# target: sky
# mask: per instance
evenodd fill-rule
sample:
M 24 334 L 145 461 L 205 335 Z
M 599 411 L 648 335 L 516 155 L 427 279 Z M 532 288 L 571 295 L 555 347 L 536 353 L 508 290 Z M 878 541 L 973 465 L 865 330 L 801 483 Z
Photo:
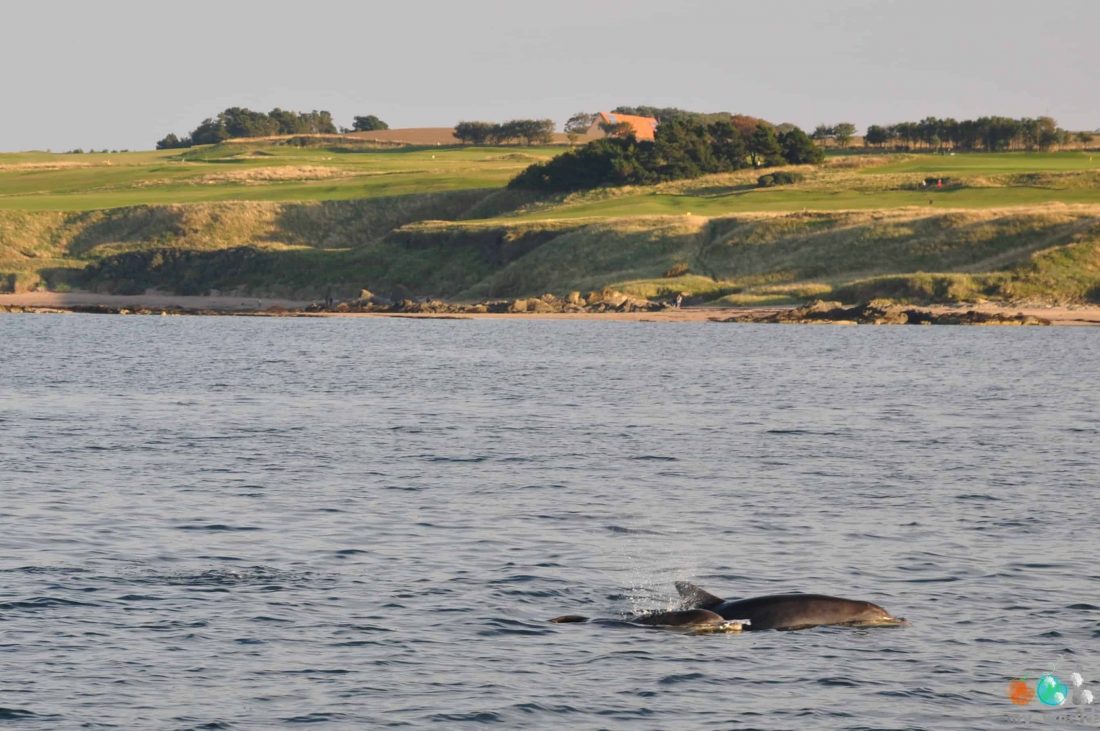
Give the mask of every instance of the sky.
M 4 3 L 0 26 L 0 150 L 149 149 L 169 131 L 182 135 L 229 106 L 331 111 L 338 125 L 351 126 L 354 115 L 376 114 L 393 127 L 450 126 L 461 120 L 554 119 L 559 127 L 573 114 L 641 104 L 748 114 L 807 128 L 849 120 L 859 128 L 933 116 L 967 118 L 995 114 L 1017 117 L 1048 115 L 1070 130 L 1100 129 L 1100 41 L 1100 0 L 1051 0 L 1027 4 L 996 0 L 728 0 L 433 0 L 286 2 L 279 0 L 185 0 L 39 0 Z

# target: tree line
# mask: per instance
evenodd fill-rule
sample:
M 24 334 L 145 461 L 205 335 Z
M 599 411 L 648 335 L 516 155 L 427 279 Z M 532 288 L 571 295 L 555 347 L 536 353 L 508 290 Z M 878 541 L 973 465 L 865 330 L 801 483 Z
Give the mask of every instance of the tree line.
M 656 118 L 661 123 L 676 121 L 693 121 L 714 122 L 726 120 L 735 115 L 725 112 L 716 112 L 712 113 L 696 112 L 673 107 L 659 107 L 644 105 L 637 106 L 619 106 L 613 109 L 612 113 Z
M 501 123 L 478 121 L 462 121 L 454 126 L 454 135 L 461 143 L 478 145 L 491 144 L 504 144 L 518 142 L 528 145 L 552 143 L 555 126 L 554 121 L 549 119 L 517 119 Z
M 230 107 L 214 117 L 203 120 L 190 134 L 180 137 L 172 132 L 157 142 L 157 149 L 187 148 L 194 145 L 215 144 L 230 138 L 240 138 L 303 134 L 333 134 L 343 131 L 368 131 L 388 129 L 388 125 L 375 115 L 355 116 L 352 130 L 344 129 L 338 130 L 329 111 L 294 112 L 276 108 L 267 113 L 254 111 L 243 107 Z
M 1000 116 L 985 116 L 977 119 L 959 120 L 948 118 L 927 117 L 917 122 L 902 122 L 890 125 L 870 125 L 864 136 L 864 145 L 878 148 L 974 151 L 995 152 L 1013 150 L 1049 150 L 1055 147 L 1074 143 L 1089 144 L 1093 136 L 1087 132 L 1071 133 L 1059 127 L 1053 118 L 1046 116 L 1031 118 L 1012 118 Z M 820 141 L 831 139 L 840 147 L 846 147 L 854 135 L 855 127 L 850 123 L 840 123 L 833 126 L 820 125 L 814 132 L 814 138 Z
M 638 141 L 632 131 L 620 130 L 615 135 L 596 140 L 544 162 L 529 166 L 509 183 L 510 188 L 563 192 L 587 189 L 605 185 L 649 184 L 747 168 L 791 164 L 820 163 L 824 154 L 802 129 L 792 126 L 782 131 L 762 120 L 757 120 L 752 128 L 739 128 L 733 119 L 728 118 L 710 122 L 697 118 L 674 119 L 662 122 L 657 128 L 654 142 Z

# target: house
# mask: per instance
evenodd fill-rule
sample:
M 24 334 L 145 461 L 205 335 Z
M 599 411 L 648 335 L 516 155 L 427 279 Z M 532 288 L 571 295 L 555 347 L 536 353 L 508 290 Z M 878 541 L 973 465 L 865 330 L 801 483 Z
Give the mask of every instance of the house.
M 584 136 L 585 140 L 599 139 L 606 136 L 600 125 L 627 123 L 633 129 L 635 138 L 639 141 L 653 141 L 658 123 L 657 118 L 622 114 L 611 112 L 600 112 L 595 120 Z

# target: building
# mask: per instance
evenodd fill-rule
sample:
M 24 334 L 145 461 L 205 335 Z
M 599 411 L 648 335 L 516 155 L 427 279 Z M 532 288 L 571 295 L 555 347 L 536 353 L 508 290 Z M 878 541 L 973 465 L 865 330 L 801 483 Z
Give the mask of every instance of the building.
M 600 125 L 611 125 L 623 123 L 629 124 L 633 130 L 635 138 L 639 141 L 653 141 L 658 123 L 657 118 L 622 114 L 611 112 L 600 112 L 592 125 L 586 132 L 583 139 L 587 140 L 598 139 L 606 136 Z

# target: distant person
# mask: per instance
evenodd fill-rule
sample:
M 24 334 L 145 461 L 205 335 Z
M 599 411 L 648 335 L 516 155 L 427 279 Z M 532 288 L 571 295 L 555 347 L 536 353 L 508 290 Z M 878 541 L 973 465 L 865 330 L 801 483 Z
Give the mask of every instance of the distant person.
M 680 309 L 683 302 L 683 293 L 677 293 L 675 300 L 675 308 Z

